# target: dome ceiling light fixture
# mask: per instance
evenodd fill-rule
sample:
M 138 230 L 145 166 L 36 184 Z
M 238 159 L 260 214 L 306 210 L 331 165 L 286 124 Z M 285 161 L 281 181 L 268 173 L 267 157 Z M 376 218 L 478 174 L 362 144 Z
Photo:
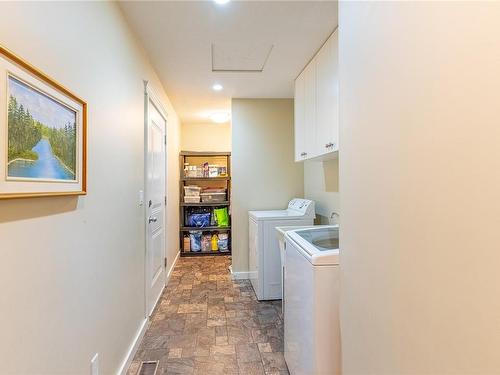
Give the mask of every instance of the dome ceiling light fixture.
M 217 83 L 213 85 L 212 88 L 215 91 L 220 91 L 224 88 L 223 87 L 221 84 Z
M 214 122 L 220 124 L 228 122 L 230 119 L 230 114 L 227 112 L 214 112 L 209 115 L 209 118 Z

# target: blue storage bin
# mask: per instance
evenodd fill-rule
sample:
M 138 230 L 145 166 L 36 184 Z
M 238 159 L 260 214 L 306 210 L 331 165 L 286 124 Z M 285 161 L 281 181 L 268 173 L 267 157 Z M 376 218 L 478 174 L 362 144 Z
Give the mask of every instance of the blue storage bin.
M 197 227 L 201 228 L 210 226 L 210 213 L 195 213 L 188 215 L 188 226 L 193 227 Z

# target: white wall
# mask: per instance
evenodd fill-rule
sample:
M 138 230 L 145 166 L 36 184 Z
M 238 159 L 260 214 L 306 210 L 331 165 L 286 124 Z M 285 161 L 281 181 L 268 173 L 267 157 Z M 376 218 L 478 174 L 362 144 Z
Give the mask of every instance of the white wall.
M 303 164 L 294 162 L 293 113 L 293 99 L 232 99 L 232 220 L 233 272 L 248 272 L 248 210 L 277 209 L 284 209 L 292 197 L 303 197 Z
M 338 171 L 339 162 L 338 158 L 330 160 L 322 161 L 304 161 L 304 192 L 305 198 L 310 199 L 315 201 L 316 217 L 316 223 L 321 224 L 328 224 L 332 211 L 340 214 L 339 175 L 339 169 Z
M 341 137 L 340 182 L 342 217 L 341 245 L 342 289 L 342 347 L 344 374 L 498 374 L 500 369 L 500 198 L 500 90 L 500 3 L 459 2 L 340 2 Z
M 52 198 L 24 199 L 0 202 L 0 333 L 0 374 L 89 374 L 90 358 L 99 351 L 100 374 L 116 373 L 144 316 L 144 225 L 143 208 L 138 206 L 138 191 L 143 189 L 143 79 L 149 79 L 168 109 L 168 144 L 169 152 L 168 219 L 174 246 L 168 249 L 168 261 L 170 265 L 177 250 L 178 204 L 178 166 L 179 122 L 146 58 L 136 44 L 116 5 L 110 2 L 94 2 L 22 3 L 0 3 L 0 43 L 42 70 L 88 102 L 88 195 L 80 198 Z
M 198 124 L 193 124 L 188 123 L 181 126 L 181 150 L 186 151 L 206 151 L 231 152 L 231 123 L 219 124 L 214 123 Z

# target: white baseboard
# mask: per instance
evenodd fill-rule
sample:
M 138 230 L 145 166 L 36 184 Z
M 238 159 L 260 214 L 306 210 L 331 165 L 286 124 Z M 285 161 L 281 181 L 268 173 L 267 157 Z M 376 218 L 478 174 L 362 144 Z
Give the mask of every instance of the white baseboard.
M 251 273 L 247 271 L 243 272 L 233 272 L 232 267 L 233 266 L 229 266 L 229 271 L 230 269 L 232 279 L 235 280 L 242 280 L 249 279 L 249 275 Z
M 117 375 L 125 375 L 133 359 L 142 340 L 149 325 L 149 319 L 145 318 L 141 323 L 140 327 L 131 345 L 130 346 L 125 359 L 119 369 Z M 177 254 L 172 264 L 167 273 L 166 280 L 166 286 L 170 279 L 172 273 L 179 258 L 180 253 Z
M 142 322 L 137 332 L 135 337 L 130 346 L 126 356 L 124 360 L 121 365 L 117 374 L 120 375 L 125 375 L 133 359 L 142 340 L 149 325 L 149 319 L 145 318 Z
M 174 260 L 167 273 L 166 284 L 168 284 L 168 282 L 170 279 L 172 273 L 180 256 L 180 252 L 177 252 L 177 254 Z

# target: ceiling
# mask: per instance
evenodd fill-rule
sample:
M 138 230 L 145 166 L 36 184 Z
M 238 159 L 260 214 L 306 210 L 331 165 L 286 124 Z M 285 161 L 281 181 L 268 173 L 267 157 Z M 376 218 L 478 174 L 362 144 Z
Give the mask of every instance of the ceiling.
M 144 47 L 169 96 L 176 111 L 183 123 L 207 123 L 209 115 L 214 112 L 230 111 L 231 98 L 282 98 L 293 97 L 293 80 L 337 26 L 337 1 L 233 1 L 220 5 L 212 1 L 121 1 L 120 6 L 126 19 Z M 224 86 L 223 90 L 218 92 L 211 90 L 215 82 Z

